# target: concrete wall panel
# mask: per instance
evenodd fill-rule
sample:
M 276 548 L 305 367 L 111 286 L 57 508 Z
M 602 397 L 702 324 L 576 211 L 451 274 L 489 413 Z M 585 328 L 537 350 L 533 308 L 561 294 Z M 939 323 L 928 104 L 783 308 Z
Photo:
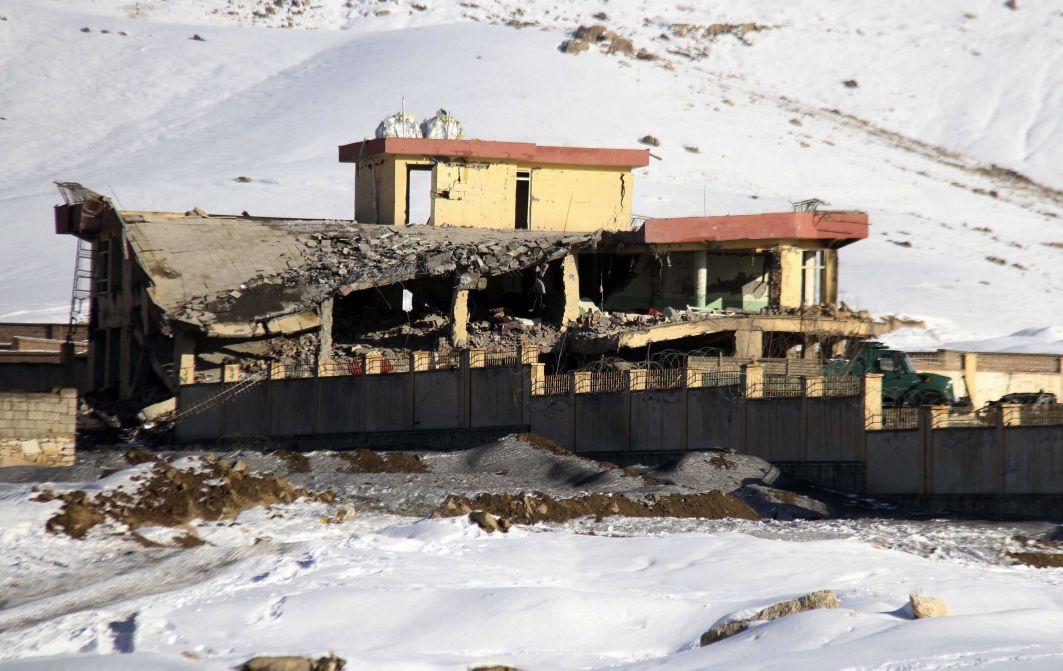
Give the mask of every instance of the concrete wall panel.
M 265 414 L 262 407 L 251 404 L 237 405 L 233 408 L 246 407 L 247 411 L 240 414 L 247 420 L 229 425 L 230 406 L 241 403 L 240 397 L 227 405 L 225 413 L 226 421 L 226 430 L 237 435 L 272 435 L 276 436 L 299 435 L 306 435 L 314 433 L 316 420 L 316 388 L 317 380 L 312 378 L 275 380 L 270 384 L 256 386 L 268 391 L 268 404 Z M 236 434 L 236 429 L 245 427 L 253 432 L 256 426 L 268 425 L 268 432 Z
M 812 461 L 863 461 L 864 426 L 863 407 L 860 398 L 809 398 L 806 403 L 807 421 L 806 435 L 807 445 L 807 460 Z
M 649 451 L 682 449 L 682 392 L 677 390 L 636 392 L 631 394 L 630 451 Z
M 995 430 L 991 428 L 952 428 L 932 431 L 933 442 L 931 492 L 936 495 L 949 494 L 989 494 L 995 492 L 996 470 Z
M 576 429 L 576 439 L 573 451 L 579 453 L 628 450 L 628 427 L 625 409 L 625 392 L 599 394 L 579 394 L 575 395 Z
M 407 395 L 407 375 L 397 374 L 387 374 L 383 375 L 363 375 L 363 393 L 362 406 L 364 414 L 365 431 L 395 431 L 408 430 Z
M 472 395 L 471 404 L 471 427 L 481 427 L 515 425 L 521 424 L 521 380 L 524 372 L 518 368 L 500 367 L 498 368 L 470 369 Z
M 1013 494 L 1063 494 L 1063 426 L 1021 426 L 1007 428 L 1004 432 L 1005 449 L 1005 492 Z
M 873 431 L 867 433 L 867 485 L 866 490 L 868 494 L 918 494 L 922 492 L 921 469 L 922 454 L 921 449 L 921 437 L 919 431 L 914 429 L 895 431 Z
M 798 461 L 801 457 L 801 410 L 802 398 L 774 398 L 759 400 L 748 400 L 746 406 L 746 452 L 770 461 Z
M 570 397 L 566 396 L 532 396 L 530 402 L 530 431 L 545 436 L 566 449 L 573 449 L 570 438 L 570 428 L 572 405 Z
M 353 432 L 361 429 L 362 415 L 362 376 L 343 376 L 318 378 L 317 426 L 320 433 L 327 434 Z
M 414 407 L 414 429 L 447 429 L 460 427 L 461 422 L 459 397 L 461 390 L 460 380 L 461 370 L 442 370 L 438 371 L 420 372 L 415 374 Z
M 740 450 L 740 407 L 734 388 L 696 388 L 688 390 L 688 448 L 692 450 L 701 450 L 719 448 Z
M 175 437 L 179 441 L 214 440 L 222 435 L 222 418 L 220 405 L 213 405 L 198 413 L 181 419 L 177 424 L 175 431 Z M 195 406 L 220 392 L 224 386 L 220 383 L 207 384 L 184 385 L 179 387 L 177 409 L 178 413 L 182 412 Z M 257 392 L 264 393 L 264 383 L 247 393 Z

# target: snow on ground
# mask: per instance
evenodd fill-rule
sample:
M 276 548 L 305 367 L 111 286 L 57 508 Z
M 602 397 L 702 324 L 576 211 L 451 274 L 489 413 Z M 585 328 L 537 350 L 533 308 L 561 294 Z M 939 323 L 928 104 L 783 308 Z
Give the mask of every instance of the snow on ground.
M 61 484 L 15 476 L 0 488 L 0 669 L 228 669 L 257 654 L 340 654 L 350 669 L 456 671 L 487 664 L 508 664 L 529 671 L 550 669 L 871 668 L 1057 668 L 1063 660 L 1063 570 L 1021 567 L 1005 554 L 1054 529 L 1048 524 L 862 519 L 803 521 L 606 518 L 514 527 L 508 534 L 487 534 L 463 517 L 439 519 L 366 511 L 410 507 L 399 490 L 420 491 L 435 484 L 493 490 L 493 486 L 462 481 L 457 462 L 465 459 L 476 470 L 530 463 L 531 453 L 505 448 L 434 458 L 431 472 L 422 474 L 344 475 L 328 464 L 329 453 L 310 454 L 311 470 L 289 474 L 341 494 L 334 504 L 301 501 L 246 510 L 232 520 L 194 521 L 178 529 L 141 528 L 138 535 L 161 546 L 144 547 L 111 522 L 92 528 L 84 541 L 45 532 L 45 521 L 59 510 L 59 502 L 35 503 L 36 490 L 128 491 L 149 465 L 121 466 L 113 453 L 88 453 Z M 719 620 L 820 589 L 836 589 L 842 607 L 773 621 L 707 648 L 698 648 L 699 636 Z M 911 591 L 939 597 L 956 612 L 948 619 L 912 621 L 905 605 Z M 572 457 L 554 456 L 556 474 L 535 466 L 542 484 L 569 481 Z M 353 496 L 366 508 L 341 523 L 332 523 Z M 195 548 L 175 547 L 176 535 L 190 532 L 207 542 Z M 106 464 L 120 468 L 97 480 L 74 481 Z M 183 469 L 202 463 L 185 454 L 172 462 Z M 372 495 L 368 485 L 347 486 L 371 477 L 381 478 Z
M 842 11 L 822 2 L 696 3 L 483 0 L 476 3 L 322 0 L 316 3 L 221 0 L 82 0 L 54 1 L 2 0 L 0 27 L 0 213 L 12 233 L 4 248 L 0 319 L 61 319 L 68 305 L 74 243 L 51 233 L 50 208 L 57 200 L 51 180 L 79 180 L 132 209 L 188 210 L 324 217 L 351 217 L 352 169 L 336 162 L 336 145 L 360 139 L 401 105 L 423 117 L 444 106 L 462 118 L 471 137 L 599 146 L 632 146 L 647 132 L 661 138 L 656 160 L 637 176 L 635 210 L 652 216 L 789 209 L 791 201 L 816 196 L 836 207 L 868 209 L 873 221 L 872 237 L 842 251 L 842 299 L 854 306 L 924 319 L 930 328 L 897 340 L 912 348 L 1009 336 L 1014 348 L 1063 351 L 1059 342 L 1021 331 L 1059 328 L 1063 304 L 1063 226 L 1063 66 L 1063 14 L 1053 2 L 1025 2 L 1015 11 L 994 0 L 853 5 Z M 573 57 L 556 49 L 574 27 L 601 21 L 659 59 L 652 62 L 591 50 Z M 700 25 L 756 22 L 763 30 L 705 37 L 678 34 L 674 24 Z M 1038 182 L 1023 181 L 1005 170 L 1015 170 Z
M 756 537 L 757 523 L 732 532 L 703 521 L 697 531 L 659 533 L 653 521 L 619 520 L 637 535 L 612 535 L 600 524 L 594 536 L 580 525 L 513 529 L 508 535 L 488 535 L 462 518 L 438 520 L 363 514 L 342 525 L 321 525 L 321 504 L 298 504 L 248 511 L 232 523 L 199 524 L 197 530 L 216 545 L 186 550 L 134 550 L 125 542 L 98 537 L 82 542 L 43 535 L 40 507 L 11 492 L 0 499 L 5 580 L 35 554 L 65 570 L 69 585 L 54 584 L 57 593 L 0 610 L 0 669 L 227 669 L 259 653 L 340 654 L 352 669 L 463 670 L 479 664 L 504 663 L 525 669 L 894 668 L 1059 668 L 1063 654 L 1057 631 L 1063 623 L 1063 586 L 1058 572 L 923 557 L 871 546 L 851 534 L 801 541 L 802 525 L 773 528 L 774 538 Z M 697 648 L 699 636 L 719 619 L 826 587 L 838 591 L 841 609 L 807 613 L 754 627 L 751 631 L 707 648 Z M 912 622 L 904 607 L 910 591 L 934 595 L 953 607 L 955 617 Z

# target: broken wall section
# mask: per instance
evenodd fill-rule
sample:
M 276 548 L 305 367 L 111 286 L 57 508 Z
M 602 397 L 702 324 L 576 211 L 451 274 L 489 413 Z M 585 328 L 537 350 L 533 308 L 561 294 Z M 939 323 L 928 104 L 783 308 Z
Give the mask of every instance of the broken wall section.
M 0 392 L 0 466 L 31 465 L 63 466 L 73 464 L 75 457 L 75 438 L 77 418 L 77 391 L 71 388 L 48 392 Z

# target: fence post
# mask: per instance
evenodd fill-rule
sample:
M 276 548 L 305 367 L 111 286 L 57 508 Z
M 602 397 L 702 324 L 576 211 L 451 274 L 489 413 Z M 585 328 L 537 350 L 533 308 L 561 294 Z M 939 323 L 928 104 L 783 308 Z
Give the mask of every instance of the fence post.
M 178 360 L 179 366 L 179 371 L 178 376 L 179 380 L 179 384 L 184 385 L 195 384 L 195 353 L 181 353 Z
M 531 391 L 531 395 L 542 395 L 546 393 L 545 384 L 545 364 L 537 363 L 531 363 L 529 367 Z
M 225 364 L 222 369 L 222 380 L 226 383 L 234 383 L 239 381 L 241 377 L 240 364 Z
M 1002 407 L 998 407 L 994 418 L 995 422 L 995 442 L 994 440 L 996 469 L 995 476 L 995 491 L 998 495 L 1005 493 L 1006 485 L 1006 428 L 1007 424 L 1004 411 Z
M 271 361 L 269 379 L 276 380 L 288 378 L 287 372 L 288 373 L 286 366 L 280 362 L 276 361 L 272 362 Z
M 468 354 L 469 368 L 484 368 L 486 365 L 486 350 L 482 348 L 472 348 L 467 350 Z
M 406 397 L 407 425 L 410 430 L 416 429 L 416 373 L 418 369 L 418 362 L 417 358 L 418 352 L 411 352 L 407 354 L 408 362 L 406 376 Z
M 569 392 L 569 449 L 575 453 L 577 452 L 576 429 L 576 396 L 577 380 L 575 371 L 568 374 Z
M 685 386 L 688 388 L 702 388 L 702 370 L 686 368 L 684 373 L 685 379 Z
M 882 374 L 869 373 L 864 375 L 862 379 L 864 425 L 866 431 L 882 430 L 883 426 L 882 407 Z
M 635 369 L 627 371 L 628 384 L 626 385 L 627 391 L 641 391 L 646 389 L 647 383 L 648 371 L 644 369 Z
M 921 450 L 921 487 L 923 496 L 933 494 L 933 475 L 934 417 L 930 406 L 921 406 L 918 411 L 919 431 Z
M 411 363 L 410 367 L 412 371 L 421 372 L 429 371 L 431 368 L 431 352 L 423 351 L 415 351 L 411 353 Z
M 471 401 L 472 397 L 471 386 L 470 357 L 470 351 L 466 349 L 461 351 L 459 356 L 460 364 L 460 398 L 459 402 L 460 412 L 460 425 L 464 428 L 471 428 Z
M 803 376 L 801 379 L 801 432 L 799 450 L 800 460 L 804 462 L 808 461 L 809 444 L 809 404 L 808 399 L 812 397 L 821 397 L 823 394 L 823 380 L 822 376 Z
M 1022 424 L 1021 410 L 1022 406 L 1018 404 L 1002 404 L 998 407 L 1002 418 L 1004 426 L 1018 426 Z
M 538 364 L 540 351 L 540 347 L 535 345 L 521 345 L 518 350 L 521 363 L 531 365 Z
M 374 350 L 365 354 L 365 360 L 364 371 L 366 375 L 374 375 L 382 373 L 383 365 L 383 355 L 379 352 Z
M 684 367 L 681 378 L 681 407 L 680 446 L 685 452 L 688 448 L 689 414 L 689 386 L 690 378 L 688 369 Z
M 764 368 L 762 364 L 754 363 L 750 363 L 741 365 L 743 392 L 743 398 L 763 398 L 764 394 Z

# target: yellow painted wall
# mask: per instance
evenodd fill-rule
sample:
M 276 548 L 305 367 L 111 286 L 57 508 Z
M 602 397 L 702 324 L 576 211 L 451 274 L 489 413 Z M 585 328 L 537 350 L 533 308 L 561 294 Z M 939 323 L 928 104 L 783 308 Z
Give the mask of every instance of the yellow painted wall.
M 532 203 L 531 228 L 537 230 L 592 231 L 597 229 L 626 230 L 630 227 L 633 179 L 629 171 L 573 167 L 545 166 L 534 170 L 532 176 Z
M 533 165 L 495 161 L 437 163 L 433 172 L 433 225 L 513 229 L 515 219 L 517 171 L 531 171 L 531 204 L 530 229 L 537 230 L 593 231 L 599 229 L 626 230 L 630 224 L 633 180 L 630 170 L 586 167 Z M 359 163 L 355 183 L 355 217 L 357 221 L 403 225 L 406 220 L 406 178 L 408 165 L 431 165 L 424 157 L 399 157 Z M 375 167 L 375 185 L 370 167 Z M 374 209 L 374 192 L 379 214 Z
M 446 164 L 437 164 L 434 177 L 432 219 L 433 225 L 485 228 L 514 228 L 516 179 L 518 168 L 515 164 L 481 162 L 464 165 L 456 163 Z
M 780 297 L 780 307 L 800 307 L 802 303 L 803 257 L 804 250 L 797 247 L 780 247 L 780 255 L 782 282 Z

